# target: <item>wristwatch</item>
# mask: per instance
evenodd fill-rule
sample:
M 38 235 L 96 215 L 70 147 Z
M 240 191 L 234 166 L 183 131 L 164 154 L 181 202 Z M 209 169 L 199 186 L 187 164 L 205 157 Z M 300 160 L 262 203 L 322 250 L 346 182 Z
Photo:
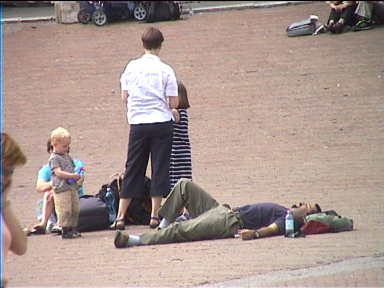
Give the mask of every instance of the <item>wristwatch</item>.
M 260 238 L 261 236 L 259 232 L 257 231 L 255 231 L 255 238 Z

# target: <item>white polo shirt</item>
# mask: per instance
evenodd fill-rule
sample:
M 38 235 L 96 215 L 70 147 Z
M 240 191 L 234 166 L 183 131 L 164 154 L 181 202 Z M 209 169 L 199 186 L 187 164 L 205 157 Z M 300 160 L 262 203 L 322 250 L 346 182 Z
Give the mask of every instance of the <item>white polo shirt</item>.
M 178 96 L 178 91 L 176 77 L 172 68 L 168 65 L 162 62 L 158 56 L 150 54 L 145 54 L 137 59 L 130 61 L 126 67 L 120 79 L 121 89 L 128 92 L 127 115 L 128 122 L 131 124 L 136 124 L 153 123 L 170 121 L 172 118 L 172 114 L 168 104 L 167 97 L 173 97 Z

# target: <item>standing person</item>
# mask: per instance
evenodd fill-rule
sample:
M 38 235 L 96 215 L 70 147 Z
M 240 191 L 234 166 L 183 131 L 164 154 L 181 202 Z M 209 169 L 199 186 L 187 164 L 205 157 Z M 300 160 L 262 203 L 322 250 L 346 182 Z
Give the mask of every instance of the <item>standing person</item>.
M 178 85 L 178 97 L 179 103 L 177 108 L 172 110 L 175 121 L 173 124 L 173 129 L 172 146 L 170 162 L 170 192 L 179 179 L 184 178 L 192 180 L 192 172 L 191 149 L 189 138 L 188 127 L 188 114 L 187 110 L 190 106 L 187 95 L 187 90 L 185 86 L 182 81 L 177 81 Z
M 27 247 L 27 239 L 16 216 L 14 215 L 9 198 L 9 192 L 12 182 L 12 177 L 15 167 L 24 165 L 27 161 L 26 157 L 15 140 L 5 133 L 1 133 L 1 177 L 1 197 L 2 207 L 1 211 L 2 249 L 3 261 L 2 265 L 6 268 L 7 265 L 3 265 L 6 261 L 9 250 L 10 251 L 17 255 L 22 255 L 26 253 Z M 4 274 L 1 275 L 1 287 L 5 287 L 6 283 L 6 269 L 4 269 Z
M 336 33 L 338 34 L 343 32 L 346 25 L 353 27 L 354 23 L 354 13 L 357 5 L 355 1 L 325 1 L 330 6 L 331 10 L 327 24 L 328 30 L 332 33 Z
M 28 234 L 44 234 L 46 233 L 48 221 L 50 220 L 52 225 L 56 224 L 56 218 L 53 214 L 54 210 L 54 204 L 53 193 L 54 193 L 51 180 L 52 174 L 49 164 L 45 164 L 39 169 L 38 173 L 36 185 L 36 191 L 39 193 L 43 193 L 43 198 L 39 204 L 42 202 L 41 218 L 39 217 L 40 222 L 34 225 L 33 225 L 32 229 L 28 230 Z M 82 175 L 81 179 L 77 183 L 79 186 L 78 193 L 79 198 L 84 195 L 84 191 L 83 184 L 85 176 L 85 170 L 84 165 L 82 161 L 78 159 L 74 159 L 75 168 L 75 172 Z M 48 139 L 47 144 L 47 151 L 51 156 L 53 149 L 53 147 L 51 143 L 51 139 Z
M 52 172 L 52 185 L 54 192 L 55 209 L 58 216 L 58 223 L 62 228 L 62 239 L 71 239 L 80 237 L 81 235 L 76 229 L 80 211 L 78 193 L 77 195 L 78 185 L 76 182 L 82 178 L 79 174 L 74 173 L 75 166 L 71 157 L 68 153 L 71 141 L 71 137 L 68 131 L 61 127 L 59 127 L 51 132 L 51 143 L 53 147 L 52 153 L 49 159 L 49 166 Z
M 121 230 L 125 228 L 125 215 L 132 198 L 141 198 L 144 191 L 144 180 L 150 154 L 151 160 L 151 188 L 150 193 L 152 205 L 150 227 L 155 228 L 159 225 L 158 211 L 162 198 L 169 192 L 169 166 L 172 141 L 172 114 L 171 109 L 177 107 L 178 99 L 177 83 L 174 69 L 160 60 L 159 55 L 164 39 L 163 34 L 157 28 L 149 27 L 144 32 L 141 38 L 144 49 L 144 55 L 128 63 L 120 79 L 122 92 L 121 97 L 127 108 L 127 119 L 130 127 L 126 165 L 123 181 L 123 188 L 120 195 L 119 207 L 116 221 L 112 224 L 111 228 Z
M 241 239 L 246 240 L 284 234 L 285 230 L 285 218 L 286 214 L 289 209 L 281 205 L 274 203 L 258 203 L 244 206 L 232 209 L 226 204 L 221 205 L 209 194 L 196 184 L 187 179 L 181 179 L 175 186 L 160 209 L 159 214 L 163 217 L 162 222 L 168 222 L 163 228 L 157 231 L 147 232 L 140 235 L 124 234 L 119 230 L 115 235 L 114 242 L 115 248 L 122 248 L 140 245 L 150 245 L 203 240 L 220 239 L 234 237 L 238 232 Z M 302 203 L 295 205 L 291 209 L 295 220 L 296 232 L 304 223 L 304 217 L 309 214 L 314 213 L 321 212 L 321 207 L 317 204 Z M 174 222 L 179 212 L 185 206 L 190 213 L 192 219 L 181 222 Z

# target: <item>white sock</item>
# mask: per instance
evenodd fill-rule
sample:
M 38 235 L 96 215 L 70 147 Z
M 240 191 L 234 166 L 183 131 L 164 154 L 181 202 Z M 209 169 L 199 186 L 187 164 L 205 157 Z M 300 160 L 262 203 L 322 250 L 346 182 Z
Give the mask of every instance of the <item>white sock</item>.
M 165 218 L 163 218 L 160 223 L 158 227 L 161 229 L 163 229 L 170 225 L 171 223 Z
M 134 246 L 141 245 L 140 236 L 136 235 L 129 235 L 128 241 L 127 245 L 128 243 L 128 246 Z

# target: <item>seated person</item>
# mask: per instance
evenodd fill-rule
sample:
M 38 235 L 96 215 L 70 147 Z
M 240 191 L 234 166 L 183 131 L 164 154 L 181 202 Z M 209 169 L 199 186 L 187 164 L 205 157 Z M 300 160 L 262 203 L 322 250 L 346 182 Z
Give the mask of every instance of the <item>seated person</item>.
M 367 30 L 372 28 L 376 25 L 380 24 L 384 24 L 384 1 L 359 1 L 355 12 L 355 16 L 358 21 L 354 27 L 353 26 L 353 31 L 358 31 Z
M 356 7 L 357 6 L 356 1 L 325 1 L 331 8 L 331 10 L 327 24 L 328 30 L 332 33 L 343 33 L 345 26 L 354 26 L 354 15 Z
M 51 172 L 48 164 L 44 164 L 41 168 L 38 173 L 38 177 L 36 185 L 36 190 L 40 193 L 44 193 L 43 198 L 40 202 L 42 202 L 42 207 L 42 211 L 38 211 L 38 219 L 41 221 L 37 224 L 35 224 L 31 230 L 26 233 L 33 234 L 45 234 L 46 230 L 51 230 L 56 223 L 56 218 L 54 214 L 54 205 L 53 192 L 51 180 Z M 84 166 L 82 161 L 75 159 L 75 170 L 82 174 L 83 176 L 78 182 L 78 184 L 83 185 L 84 179 Z M 47 152 L 51 155 L 53 148 L 50 139 L 47 142 Z M 80 198 L 84 194 L 84 190 L 82 185 L 77 192 Z M 49 221 L 51 227 L 46 227 Z
M 237 233 L 244 240 L 285 234 L 285 219 L 288 209 L 278 204 L 272 203 L 259 203 L 251 205 L 246 205 L 238 208 L 232 209 L 227 204 L 221 205 L 199 186 L 187 179 L 180 179 L 168 196 L 159 211 L 159 215 L 163 218 L 159 226 L 159 230 L 151 232 L 147 232 L 140 235 L 129 235 L 119 231 L 116 232 L 114 242 L 115 248 L 123 248 L 138 245 L 149 245 L 169 243 L 227 238 L 234 237 Z M 300 204 L 299 207 L 293 208 L 291 210 L 295 219 L 296 231 L 304 224 L 304 217 L 309 214 L 313 213 L 322 212 L 318 204 Z M 187 209 L 192 219 L 181 222 L 174 222 L 179 213 L 183 208 Z

